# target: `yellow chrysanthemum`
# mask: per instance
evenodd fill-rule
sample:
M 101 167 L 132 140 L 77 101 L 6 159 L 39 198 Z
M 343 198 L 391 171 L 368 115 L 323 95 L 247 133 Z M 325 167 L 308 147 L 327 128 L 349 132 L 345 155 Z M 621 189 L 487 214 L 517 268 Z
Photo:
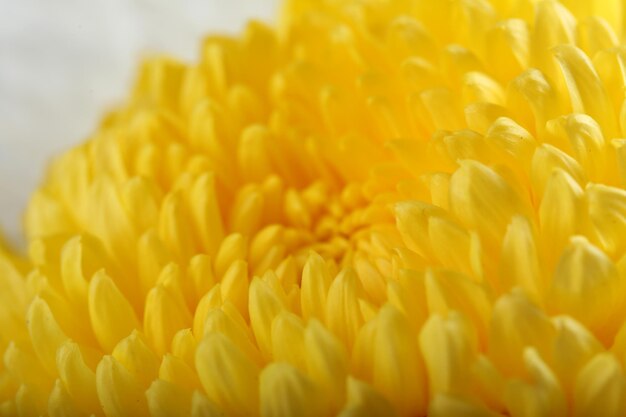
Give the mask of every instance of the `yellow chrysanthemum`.
M 340 416 L 622 416 L 626 414 L 626 158 L 626 47 L 621 46 L 623 8 L 620 0 L 557 1 L 509 0 L 290 0 L 276 28 L 252 22 L 241 37 L 207 37 L 197 64 L 185 64 L 166 58 L 146 62 L 128 103 L 107 116 L 93 138 L 57 159 L 26 212 L 28 260 L 0 252 L 0 416 Z

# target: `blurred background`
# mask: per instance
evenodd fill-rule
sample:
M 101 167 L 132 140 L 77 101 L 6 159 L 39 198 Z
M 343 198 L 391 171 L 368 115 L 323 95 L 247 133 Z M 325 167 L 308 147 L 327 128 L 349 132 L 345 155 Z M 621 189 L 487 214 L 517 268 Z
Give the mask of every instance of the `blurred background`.
M 166 52 L 184 60 L 194 60 L 201 37 L 208 32 L 238 33 L 251 18 L 272 22 L 278 7 L 278 0 L 56 0 L 0 0 L 2 11 L 0 15 L 0 227 L 9 241 L 17 245 L 22 243 L 22 213 L 31 192 L 40 181 L 50 158 L 86 138 L 107 109 L 124 100 L 141 57 L 154 52 Z

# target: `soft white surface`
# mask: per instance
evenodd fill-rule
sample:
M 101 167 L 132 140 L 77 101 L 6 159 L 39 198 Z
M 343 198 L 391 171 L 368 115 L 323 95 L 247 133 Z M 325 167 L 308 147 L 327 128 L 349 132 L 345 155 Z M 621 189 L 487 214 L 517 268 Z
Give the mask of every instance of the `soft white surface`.
M 40 180 L 50 158 L 85 138 L 107 108 L 124 99 L 138 61 L 142 55 L 151 52 L 167 52 L 187 60 L 194 59 L 200 37 L 207 32 L 238 32 L 250 17 L 271 22 L 279 0 L 53 0 L 0 1 L 3 10 L 0 14 L 0 225 L 11 241 L 21 242 L 21 216 L 28 197 Z

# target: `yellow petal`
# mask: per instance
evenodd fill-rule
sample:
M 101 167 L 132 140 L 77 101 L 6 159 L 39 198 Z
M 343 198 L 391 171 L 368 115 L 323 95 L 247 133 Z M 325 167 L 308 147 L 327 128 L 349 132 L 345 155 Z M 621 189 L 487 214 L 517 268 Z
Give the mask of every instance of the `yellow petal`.
M 505 180 L 489 167 L 474 161 L 468 160 L 461 162 L 461 166 L 452 176 L 450 186 L 450 203 L 452 212 L 468 227 L 477 229 L 478 233 L 489 242 L 500 242 L 507 226 L 513 216 L 518 214 L 529 215 L 529 210 L 522 197 Z
M 399 281 L 389 281 L 387 289 L 388 298 L 388 302 L 400 310 L 403 311 L 411 326 L 416 332 L 420 329 L 428 314 L 428 309 L 426 299 L 426 291 L 424 281 L 424 274 L 411 269 L 404 269 L 399 272 Z
M 503 90 L 499 83 L 484 73 L 478 72 L 469 72 L 465 74 L 463 81 L 463 88 L 462 92 L 465 104 L 477 102 L 491 103 L 496 104 L 503 105 L 505 101 Z
M 434 60 L 433 51 L 434 46 L 432 36 L 426 30 L 420 22 L 411 17 L 405 16 L 398 16 L 391 22 L 389 32 L 387 36 L 387 42 L 394 53 L 402 56 L 407 55 L 421 56 L 430 60 Z
M 159 236 L 169 249 L 174 254 L 181 260 L 190 257 L 198 252 L 198 247 L 195 241 L 194 231 L 185 220 L 189 217 L 183 203 L 182 196 L 178 193 L 170 193 L 164 200 L 161 208 L 158 225 Z
M 224 336 L 220 334 L 212 334 L 206 336 L 199 344 L 196 353 L 196 367 L 201 382 L 208 397 L 223 409 L 228 415 L 239 416 L 254 416 L 258 414 L 259 400 L 258 386 L 259 380 L 259 368 L 248 358 L 231 342 Z
M 2 249 L 0 249 L 0 274 L 2 278 L 0 281 L 0 299 L 4 302 L 4 306 L 2 313 L 3 320 L 6 318 L 7 327 L 12 320 L 21 323 L 24 312 L 28 306 L 28 301 L 26 287 L 25 283 L 21 275 L 14 265 L 4 255 Z M 10 303 L 3 301 L 11 299 Z
M 93 199 L 89 209 L 91 224 L 90 230 L 92 230 L 96 237 L 107 243 L 106 247 L 114 254 L 116 258 L 125 263 L 131 264 L 135 254 L 134 240 L 135 232 L 134 227 L 121 200 L 120 192 L 114 184 L 112 179 L 107 177 L 101 177 L 93 183 L 90 190 L 90 194 Z M 129 286 L 129 294 L 134 292 L 135 288 L 131 290 L 132 281 L 127 283 Z
M 154 230 L 150 229 L 139 238 L 137 246 L 138 258 L 138 271 L 142 294 L 146 294 L 155 285 L 160 274 L 164 267 L 173 261 L 174 255 L 170 252 Z
M 78 345 L 72 342 L 67 342 L 58 349 L 56 360 L 59 375 L 65 389 L 76 405 L 81 411 L 92 413 L 99 409 L 100 405 L 96 388 L 96 376 L 94 371 L 87 366 L 79 349 Z
M 544 135 L 546 122 L 561 113 L 562 106 L 559 100 L 559 96 L 555 87 L 551 84 L 543 73 L 537 69 L 532 68 L 523 72 L 512 80 L 508 93 L 507 101 L 508 107 L 518 117 L 514 118 L 519 121 L 524 127 L 538 135 Z
M 154 225 L 158 217 L 158 213 L 161 196 L 159 195 L 159 191 L 153 182 L 143 177 L 135 177 L 126 182 L 122 190 L 122 200 L 127 210 L 138 230 L 144 230 Z
M 247 251 L 247 244 L 246 239 L 243 235 L 236 233 L 229 235 L 223 240 L 215 257 L 215 271 L 216 277 L 222 278 L 227 270 L 235 261 L 245 259 Z
M 347 379 L 347 400 L 344 408 L 338 416 L 343 417 L 396 417 L 397 413 L 387 399 L 371 386 L 365 382 L 350 376 Z
M 214 403 L 207 399 L 205 395 L 198 391 L 194 391 L 192 396 L 191 415 L 193 417 L 224 417 L 224 412 L 220 410 L 218 406 Z
M 530 161 L 536 146 L 536 142 L 530 133 L 515 121 L 509 118 L 503 117 L 498 119 L 490 127 L 485 136 L 486 143 L 492 143 L 499 148 L 516 158 L 516 162 L 525 165 Z
M 378 269 L 365 257 L 360 257 L 354 260 L 355 268 L 364 290 L 371 300 L 376 304 L 382 304 L 385 300 L 385 279 Z
M 50 236 L 59 234 L 66 230 L 70 230 L 74 227 L 74 221 L 69 213 L 61 203 L 50 195 L 50 192 L 41 189 L 34 192 L 31 198 L 31 203 L 25 213 L 24 220 L 29 237 L 42 236 Z
M 181 359 L 184 360 L 187 365 L 192 367 L 195 362 L 194 354 L 196 347 L 196 340 L 193 334 L 190 329 L 182 329 L 177 332 L 172 341 L 172 354 Z
M 625 415 L 626 410 L 626 402 L 624 398 L 624 393 L 626 389 L 626 379 L 622 367 L 615 357 L 607 353 L 600 353 L 587 363 L 577 376 L 574 393 L 574 416 L 579 417 L 595 414 L 609 417 Z
M 471 373 L 474 389 L 478 398 L 482 400 L 486 406 L 493 410 L 499 411 L 503 411 L 507 408 L 503 405 L 506 381 L 502 374 L 495 366 L 491 360 L 483 354 L 479 354 L 475 359 L 471 366 Z
M 113 282 L 103 270 L 95 274 L 91 281 L 89 289 L 89 314 L 93 330 L 100 344 L 105 351 L 110 352 L 120 340 L 129 335 L 134 329 L 138 329 L 140 326 L 133 309 L 128 301 L 117 288 Z
M 112 353 L 113 358 L 120 364 L 123 365 L 128 372 L 133 375 L 137 382 L 146 388 L 158 377 L 159 359 L 152 350 L 147 345 L 142 336 L 135 330 L 130 335 L 119 342 L 116 346 Z
M 615 311 L 619 311 L 619 295 L 622 291 L 622 284 L 616 267 L 608 257 L 585 238 L 580 236 L 576 236 L 571 239 L 569 244 L 565 249 L 556 268 L 550 291 L 551 308 L 555 311 L 569 314 L 587 326 L 603 341 L 608 341 L 617 329 L 618 323 L 616 322 Z
M 451 313 L 446 319 L 436 314 L 431 316 L 424 326 L 419 336 L 420 345 L 428 375 L 429 389 L 432 395 L 442 392 L 451 392 L 460 393 L 467 392 L 469 385 L 468 365 L 476 355 L 478 348 L 475 331 L 464 317 L 456 313 Z
M 207 255 L 203 254 L 199 254 L 190 259 L 187 271 L 187 275 L 193 283 L 194 292 L 194 301 L 198 301 L 200 297 L 208 292 L 212 288 L 216 281 L 214 276 L 211 258 Z
M 15 395 L 15 399 L 18 416 L 33 417 L 45 415 L 47 408 L 44 394 L 42 390 L 31 385 L 21 384 Z
M 257 232 L 251 242 L 250 247 L 249 261 L 255 271 L 255 275 L 260 275 L 266 271 L 257 271 L 256 269 L 263 260 L 268 252 L 274 247 L 282 243 L 284 230 L 281 225 L 270 225 Z
M 95 272 L 99 269 L 105 266 L 106 257 L 105 259 L 104 249 L 98 241 L 93 238 L 86 236 L 79 236 L 72 239 L 65 244 L 61 256 L 61 274 L 64 286 L 70 300 L 86 310 L 89 281 Z
M 626 225 L 626 193 L 624 190 L 614 187 L 610 187 L 599 184 L 594 184 L 587 187 L 586 192 L 588 204 L 589 216 L 597 232 L 598 237 L 605 251 L 610 255 L 619 255 L 623 253 L 626 248 L 626 242 L 623 242 L 622 237 L 626 231 L 624 228 Z
M 147 297 L 144 315 L 144 329 L 146 336 L 159 355 L 162 355 L 170 349 L 171 343 L 174 336 L 179 330 L 190 327 L 192 322 L 192 318 L 183 300 L 182 295 L 174 286 L 169 286 L 165 284 L 158 285 L 149 292 Z
M 577 184 L 582 185 L 586 182 L 586 178 L 581 167 L 576 160 L 561 150 L 549 144 L 543 144 L 536 149 L 533 156 L 531 172 L 531 179 L 536 193 L 539 197 L 543 196 L 549 181 L 555 169 L 560 169 L 569 175 Z
M 575 35 L 575 25 L 576 21 L 569 10 L 559 3 L 547 1 L 539 3 L 536 11 L 534 24 L 535 26 L 531 40 L 531 65 L 539 68 L 548 70 L 552 69 L 550 57 L 550 49 L 560 44 L 564 44 L 573 43 Z M 549 72 L 550 77 L 555 74 Z
M 285 311 L 281 311 L 272 322 L 271 335 L 273 352 L 272 356 L 275 361 L 286 362 L 301 370 L 306 370 L 306 353 L 304 350 L 305 330 L 301 319 L 292 313 Z
M 48 399 L 48 415 L 51 417 L 71 417 L 80 415 L 78 411 L 74 408 L 73 400 L 65 389 L 63 383 L 57 379 Z
M 503 296 L 495 303 L 492 314 L 489 337 L 489 356 L 497 367 L 506 375 L 519 375 L 523 374 L 522 354 L 525 347 L 534 346 L 541 352 L 548 352 L 555 335 L 554 327 L 544 312 L 530 302 L 523 292 L 514 289 L 512 292 Z
M 150 386 L 146 392 L 148 406 L 151 416 L 156 417 L 170 417 L 181 416 L 179 417 L 189 416 L 191 411 L 191 393 L 183 389 L 176 385 L 166 381 L 160 380 L 156 380 Z
M 209 312 L 210 311 L 215 308 L 219 308 L 222 304 L 221 293 L 221 285 L 217 283 L 210 291 L 205 294 L 199 302 L 196 308 L 193 319 L 193 336 L 200 339 L 204 334 L 204 326 L 206 318 Z
M 497 77 L 502 80 L 510 80 L 516 75 L 520 73 L 522 69 L 527 67 L 529 56 L 529 30 L 528 25 L 523 19 L 507 19 L 496 24 L 487 34 L 486 40 L 487 54 L 490 56 L 497 56 L 500 58 L 491 60 L 487 63 Z
M 274 293 L 269 285 L 264 281 L 258 278 L 254 278 L 250 284 L 249 303 L 250 320 L 253 331 L 260 349 L 264 354 L 269 356 L 272 352 L 271 329 L 272 323 L 274 319 L 284 308 L 283 304 L 280 300 Z
M 265 127 L 258 125 L 254 125 L 245 129 L 242 133 L 238 149 L 238 161 L 243 177 L 250 181 L 260 182 L 272 172 L 272 166 L 267 149 L 271 142 L 270 134 Z
M 400 416 L 408 416 L 424 414 L 426 407 L 426 382 L 424 378 L 424 373 L 416 338 L 412 335 L 406 318 L 392 306 L 388 305 L 382 308 L 378 317 L 377 331 L 374 344 L 375 358 L 373 380 L 373 385 L 388 398 Z
M 56 375 L 56 361 L 57 349 L 67 340 L 67 336 L 63 332 L 57 323 L 50 309 L 44 300 L 38 297 L 34 299 L 29 308 L 27 316 L 28 329 L 33 346 L 38 357 L 44 366 L 52 375 Z
M 277 362 L 267 366 L 260 374 L 260 399 L 261 403 L 260 416 L 265 417 L 286 417 L 296 415 L 311 417 L 327 415 L 328 409 L 327 400 L 322 396 L 318 386 L 306 376 L 289 364 Z
M 141 416 L 148 415 L 147 401 L 145 397 L 144 390 L 134 376 L 115 359 L 109 355 L 103 357 L 96 370 L 96 384 L 99 399 L 105 414 L 107 417 L 136 416 Z
M 470 233 L 454 222 L 443 217 L 434 215 L 428 219 L 428 233 L 434 254 L 443 266 L 459 271 L 473 277 L 477 281 L 482 281 L 483 277 L 480 242 L 478 236 L 474 233 Z
M 344 346 L 325 328 L 316 320 L 314 319 L 309 322 L 304 334 L 305 357 L 308 373 L 312 380 L 316 381 L 325 398 L 327 398 L 331 406 L 334 410 L 338 410 L 339 406 L 345 401 L 345 383 L 348 372 L 348 357 Z
M 605 350 L 602 345 L 589 330 L 580 323 L 568 316 L 559 316 L 552 319 L 556 329 L 556 335 L 554 343 L 554 357 L 551 367 L 562 383 L 565 391 L 571 393 L 578 373 L 585 364 L 597 354 Z
M 419 94 L 418 100 L 413 100 L 415 108 L 414 112 L 428 127 L 430 131 L 439 130 L 454 130 L 463 128 L 465 125 L 461 111 L 461 107 L 458 99 L 453 92 L 446 88 L 439 87 L 425 90 Z
M 191 207 L 191 212 L 197 226 L 204 249 L 208 255 L 213 256 L 217 253 L 218 248 L 223 237 L 223 228 L 222 219 L 218 204 L 217 195 L 215 189 L 215 180 L 213 174 L 204 174 L 197 179 L 190 192 L 190 199 L 193 203 Z
M 43 366 L 40 360 L 32 353 L 23 348 L 18 347 L 15 342 L 10 342 L 6 348 L 3 357 L 4 367 L 11 378 L 23 384 L 33 387 L 40 387 L 48 389 L 51 384 L 50 376 L 47 371 Z
M 159 378 L 164 381 L 170 382 L 173 384 L 191 391 L 200 387 L 200 383 L 194 369 L 189 366 L 184 360 L 170 354 L 166 354 L 163 359 L 159 368 Z
M 371 320 L 363 325 L 360 329 L 352 349 L 351 368 L 351 374 L 363 380 L 372 380 L 374 371 L 375 361 L 375 346 L 378 327 L 376 320 Z
M 326 315 L 328 328 L 348 346 L 352 346 L 357 333 L 364 321 L 359 305 L 359 297 L 361 290 L 358 278 L 352 269 L 345 269 L 340 272 L 332 283 L 329 289 L 326 307 Z
M 428 308 L 430 313 L 437 313 L 442 315 L 446 315 L 451 311 L 455 310 L 461 312 L 469 317 L 475 325 L 481 344 L 484 344 L 486 338 L 488 322 L 492 308 L 491 301 L 484 287 L 474 282 L 461 274 L 454 272 L 442 270 L 427 270 L 425 280 L 425 288 Z
M 223 302 L 231 302 L 238 310 L 244 318 L 248 318 L 248 288 L 249 284 L 248 277 L 248 264 L 244 261 L 240 260 L 232 263 L 222 277 L 220 289 Z
M 262 364 L 262 357 L 259 351 L 252 341 L 246 324 L 243 320 L 239 322 L 226 312 L 228 308 L 228 303 L 221 307 L 212 310 L 207 314 L 204 327 L 204 335 L 218 333 L 226 336 L 235 344 L 250 358 L 257 364 Z
M 567 405 L 565 397 L 559 382 L 551 370 L 545 363 L 534 348 L 527 348 L 524 352 L 524 363 L 529 375 L 529 381 L 527 382 L 516 380 L 509 382 L 505 398 L 508 409 L 512 415 L 523 417 L 545 416 L 564 417 L 567 415 Z
M 605 16 L 604 19 L 598 16 L 592 16 L 580 21 L 577 29 L 580 47 L 588 56 L 594 58 L 599 51 L 611 49 L 619 44 L 619 40 L 613 30 L 605 19 L 618 16 L 619 12 L 616 11 L 613 16 Z M 619 2 L 611 1 L 615 6 Z M 602 2 L 593 2 L 597 4 Z
M 417 201 L 406 201 L 397 204 L 395 208 L 396 216 L 396 223 L 404 242 L 407 247 L 425 257 L 432 257 L 432 250 L 428 233 L 429 219 L 432 215 L 445 218 L 446 214 L 441 208 Z
M 448 394 L 438 394 L 431 403 L 428 410 L 428 415 L 431 417 L 495 417 L 500 415 L 493 412 L 484 407 L 479 404 L 476 404 L 463 398 Z
M 464 112 L 468 127 L 473 131 L 477 132 L 482 135 L 486 134 L 490 126 L 494 124 L 499 118 L 512 116 L 510 112 L 506 107 L 496 104 L 490 103 L 478 102 L 476 103 L 471 103 L 464 108 Z
M 515 216 L 508 227 L 503 243 L 499 272 L 500 280 L 503 285 L 502 290 L 507 291 L 514 287 L 518 286 L 524 289 L 532 300 L 539 303 L 543 299 L 544 293 L 544 285 L 542 279 L 538 250 L 536 243 L 536 238 L 528 219 L 520 216 Z
M 231 211 L 230 220 L 230 228 L 233 232 L 240 233 L 245 236 L 251 236 L 256 232 L 261 224 L 264 206 L 264 197 L 261 189 L 256 184 L 242 189 L 238 194 Z
M 605 90 L 589 58 L 579 49 L 572 45 L 559 45 L 554 48 L 554 55 L 560 66 L 567 85 L 573 111 L 577 113 L 586 113 L 598 122 L 602 127 L 606 136 L 615 135 L 617 127 L 615 117 Z
M 580 165 L 589 180 L 597 182 L 604 181 L 609 171 L 608 162 L 609 162 L 606 143 L 599 124 L 593 119 L 585 114 L 572 114 L 567 116 L 562 116 L 548 122 L 547 127 L 549 133 L 555 136 L 566 137 L 569 141 L 567 149 L 573 155 Z
M 582 231 L 585 226 L 586 217 L 583 191 L 573 178 L 561 169 L 554 169 L 548 181 L 545 194 L 539 209 L 539 220 L 541 233 L 544 238 L 543 256 L 547 263 L 548 271 L 553 267 L 560 256 L 562 251 L 568 243 L 569 238 L 573 235 Z M 549 244 L 544 240 L 549 239 Z

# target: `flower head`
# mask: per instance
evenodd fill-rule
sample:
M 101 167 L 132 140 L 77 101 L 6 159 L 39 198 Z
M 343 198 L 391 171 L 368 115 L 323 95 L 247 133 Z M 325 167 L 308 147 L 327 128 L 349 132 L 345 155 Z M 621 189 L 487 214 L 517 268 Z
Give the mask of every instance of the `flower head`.
M 29 250 L 26 262 L 0 253 L 0 415 L 69 415 L 398 416 L 622 416 L 626 411 L 626 303 L 626 173 L 625 50 L 620 46 L 622 9 L 620 1 L 354 0 L 290 0 L 276 28 L 252 21 L 240 38 L 208 36 L 194 65 L 159 57 L 144 64 L 128 102 L 108 115 L 90 140 L 57 158 L 25 214 Z

